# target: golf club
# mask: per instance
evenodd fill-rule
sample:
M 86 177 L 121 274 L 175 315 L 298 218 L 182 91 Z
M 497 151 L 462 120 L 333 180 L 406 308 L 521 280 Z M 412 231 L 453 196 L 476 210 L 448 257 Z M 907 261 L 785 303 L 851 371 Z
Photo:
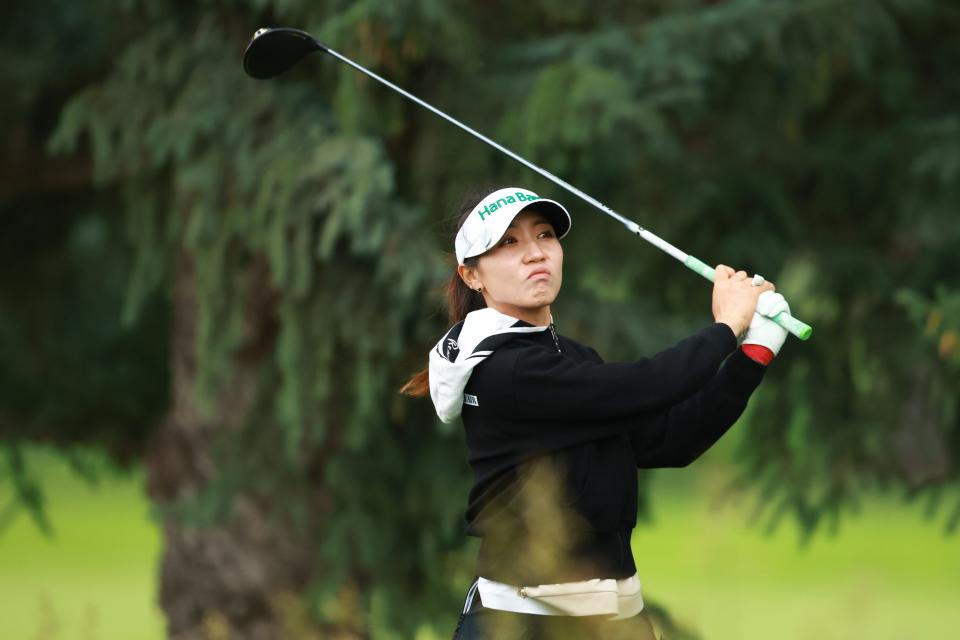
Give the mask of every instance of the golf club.
M 630 231 L 673 257 L 690 269 L 710 281 L 714 282 L 714 269 L 693 256 L 686 253 L 613 210 L 591 196 L 522 157 L 378 75 L 323 44 L 304 31 L 291 28 L 262 28 L 255 32 L 243 55 L 243 67 L 245 72 L 253 78 L 264 79 L 275 77 L 292 67 L 303 58 L 314 51 L 323 51 L 397 92 L 527 167 L 621 223 Z M 812 328 L 784 311 L 771 319 L 789 332 L 802 340 L 807 340 L 812 333 Z

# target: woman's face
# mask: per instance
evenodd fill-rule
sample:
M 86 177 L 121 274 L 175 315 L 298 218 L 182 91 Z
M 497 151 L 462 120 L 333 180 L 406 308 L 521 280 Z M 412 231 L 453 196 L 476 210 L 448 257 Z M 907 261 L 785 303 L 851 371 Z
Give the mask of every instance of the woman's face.
M 550 322 L 549 306 L 558 295 L 562 281 L 563 251 L 553 227 L 545 215 L 535 210 L 527 210 L 517 216 L 494 248 L 480 256 L 476 265 L 472 267 L 460 266 L 461 276 L 472 289 L 482 286 L 487 305 L 501 312 L 540 326 Z

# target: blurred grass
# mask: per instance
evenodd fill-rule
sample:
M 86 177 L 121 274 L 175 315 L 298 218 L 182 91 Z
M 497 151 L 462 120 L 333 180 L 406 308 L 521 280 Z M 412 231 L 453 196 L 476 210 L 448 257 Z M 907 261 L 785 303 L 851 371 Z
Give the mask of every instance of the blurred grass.
M 654 481 L 654 523 L 636 529 L 633 546 L 645 595 L 666 604 L 679 620 L 703 634 L 704 640 L 805 639 L 938 640 L 956 637 L 960 615 L 960 538 L 945 538 L 936 525 L 924 522 L 918 507 L 907 508 L 890 498 L 875 496 L 865 499 L 863 516 L 843 522 L 838 536 L 818 535 L 807 548 L 798 548 L 796 531 L 786 526 L 771 537 L 745 525 L 748 503 L 717 506 L 718 491 L 728 476 L 727 467 L 714 456 L 686 470 L 659 471 Z M 154 605 L 157 567 L 161 545 L 159 533 L 149 516 L 141 474 L 107 475 L 98 488 L 74 478 L 62 462 L 49 452 L 33 451 L 29 464 L 43 473 L 55 535 L 46 539 L 23 514 L 0 537 L 0 638 L 14 640 L 155 640 L 163 637 L 163 617 Z M 0 487 L 0 501 L 8 497 L 5 487 Z
M 956 638 L 960 624 L 960 539 L 943 535 L 939 524 L 924 521 L 920 505 L 907 506 L 890 496 L 865 496 L 862 515 L 844 520 L 836 536 L 822 531 L 805 547 L 800 547 L 796 530 L 787 525 L 768 536 L 758 527 L 746 527 L 753 500 L 721 501 L 721 490 L 729 478 L 729 467 L 700 463 L 688 470 L 661 470 L 654 480 L 654 523 L 634 531 L 633 548 L 645 594 L 663 603 L 685 625 L 700 632 L 706 640 L 740 640 L 757 638 L 837 640 L 855 638 L 878 640 L 932 640 Z
M 158 640 L 165 636 L 162 613 L 155 606 L 155 586 L 161 542 L 159 532 L 149 515 L 149 504 L 144 494 L 142 473 L 119 474 L 105 470 L 97 487 L 75 477 L 63 462 L 50 452 L 32 449 L 28 457 L 30 468 L 41 474 L 47 498 L 47 512 L 55 530 L 51 537 L 45 537 L 22 511 L 10 527 L 0 534 L 0 639 L 11 640 Z M 8 487 L 0 485 L 0 504 L 6 504 L 10 494 Z

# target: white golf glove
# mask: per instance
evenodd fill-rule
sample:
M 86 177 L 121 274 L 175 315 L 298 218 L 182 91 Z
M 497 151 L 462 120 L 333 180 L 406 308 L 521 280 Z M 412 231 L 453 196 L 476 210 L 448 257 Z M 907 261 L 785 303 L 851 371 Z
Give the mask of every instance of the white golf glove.
M 765 291 L 759 296 L 756 311 L 745 334 L 742 344 L 756 344 L 767 348 L 776 356 L 789 333 L 767 316 L 775 316 L 781 312 L 790 310 L 789 305 L 781 294 L 770 291 Z

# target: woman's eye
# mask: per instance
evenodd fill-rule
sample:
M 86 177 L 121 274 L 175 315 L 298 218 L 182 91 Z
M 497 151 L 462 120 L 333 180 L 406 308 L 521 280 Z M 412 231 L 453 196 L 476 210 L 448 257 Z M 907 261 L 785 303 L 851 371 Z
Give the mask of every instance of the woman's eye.
M 512 238 L 508 237 L 506 238 L 505 238 L 500 242 L 500 246 L 504 246 L 508 244 L 512 244 L 516 241 Z
M 554 237 L 554 233 L 551 231 L 544 231 L 539 234 L 539 237 Z

